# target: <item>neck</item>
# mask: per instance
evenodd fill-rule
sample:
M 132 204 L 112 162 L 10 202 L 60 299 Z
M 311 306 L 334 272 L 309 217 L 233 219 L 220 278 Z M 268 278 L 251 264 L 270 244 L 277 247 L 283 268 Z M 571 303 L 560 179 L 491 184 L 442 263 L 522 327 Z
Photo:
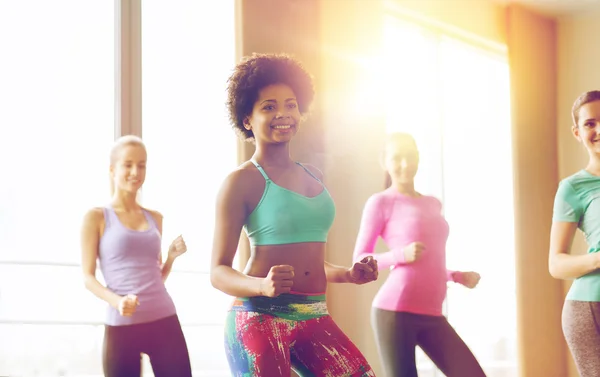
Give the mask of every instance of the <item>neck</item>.
M 419 195 L 415 190 L 413 181 L 409 181 L 411 182 L 392 182 L 392 187 L 397 191 L 402 194 L 410 196 L 419 196 Z
M 600 175 L 600 156 L 594 155 L 590 155 L 590 159 L 586 168 L 587 171 L 595 175 Z
M 253 155 L 253 159 L 263 166 L 267 166 L 286 167 L 292 164 L 293 160 L 291 160 L 289 143 L 271 144 L 261 144 L 257 143 L 255 152 Z
M 139 210 L 140 206 L 137 201 L 137 193 L 133 193 L 116 190 L 114 194 L 112 199 L 111 204 L 114 208 L 118 208 L 122 209 L 126 212 Z

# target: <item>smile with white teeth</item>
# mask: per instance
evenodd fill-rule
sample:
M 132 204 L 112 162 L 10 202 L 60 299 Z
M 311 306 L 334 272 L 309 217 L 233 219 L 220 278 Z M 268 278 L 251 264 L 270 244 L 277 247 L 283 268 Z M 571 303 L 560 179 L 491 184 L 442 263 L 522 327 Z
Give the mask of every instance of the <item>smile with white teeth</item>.
M 291 128 L 291 125 L 276 125 L 274 126 L 273 127 L 273 128 L 278 129 L 287 129 Z

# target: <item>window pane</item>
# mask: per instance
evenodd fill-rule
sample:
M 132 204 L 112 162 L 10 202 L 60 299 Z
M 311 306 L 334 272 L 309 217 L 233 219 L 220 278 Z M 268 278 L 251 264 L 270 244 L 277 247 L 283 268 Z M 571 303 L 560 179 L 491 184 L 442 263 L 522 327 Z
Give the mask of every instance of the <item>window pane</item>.
M 449 38 L 443 38 L 440 45 L 444 83 L 443 90 L 444 136 L 444 176 L 445 212 L 450 225 L 450 236 L 448 242 L 448 267 L 457 269 L 478 271 L 482 276 L 481 284 L 473 291 L 452 285 L 448 295 L 448 308 L 449 320 L 473 350 L 490 377 L 510 375 L 516 372 L 516 315 L 512 161 L 509 80 L 508 64 L 506 60 Z M 480 210 L 485 203 L 485 211 Z
M 438 44 L 436 36 L 416 26 L 398 21 L 395 17 L 387 17 L 384 36 L 385 49 L 384 54 L 385 70 L 385 87 L 387 91 L 386 129 L 387 133 L 406 132 L 414 137 L 419 147 L 420 155 L 420 167 L 414 183 L 421 193 L 442 197 L 441 158 L 440 109 L 435 104 L 438 82 L 437 72 L 438 60 Z
M 0 50 L 3 54 L 0 65 L 0 156 L 2 177 L 9 178 L 0 185 L 0 261 L 13 260 L 66 262 L 75 263 L 79 262 L 79 227 L 86 209 L 108 200 L 108 150 L 114 136 L 114 2 L 102 0 L 36 0 L 18 1 L 0 0 Z
M 165 251 L 176 236 L 182 234 L 188 246 L 188 252 L 175 262 L 174 271 L 167 282 L 167 287 L 175 301 L 187 340 L 195 376 L 230 376 L 223 345 L 223 323 L 232 298 L 212 288 L 208 275 L 213 233 L 214 213 L 216 194 L 225 176 L 236 167 L 237 159 L 237 142 L 225 113 L 226 81 L 235 62 L 234 13 L 234 2 L 230 0 L 216 2 L 191 0 L 174 0 L 167 6 L 160 2 L 146 2 L 142 3 L 143 123 L 142 135 L 148 149 L 148 173 L 142 195 L 143 204 L 164 214 L 163 247 Z M 150 374 L 150 368 L 144 368 Z
M 386 26 L 386 51 L 387 59 L 386 80 L 391 83 L 386 125 L 388 132 L 405 131 L 415 135 L 421 154 L 421 163 L 415 182 L 417 190 L 427 194 L 432 194 L 443 200 L 445 214 L 450 224 L 450 235 L 447 248 L 447 263 L 449 268 L 478 271 L 482 274 L 482 281 L 475 291 L 451 283 L 444 309 L 450 321 L 471 348 L 490 377 L 501 377 L 516 373 L 516 309 L 514 264 L 512 156 L 508 65 L 504 56 L 498 56 L 412 24 L 390 17 Z M 419 372 L 440 376 L 441 372 L 430 372 L 431 366 L 424 354 L 418 352 Z M 485 203 L 486 213 L 481 213 L 481 203 Z M 479 321 L 483 316 L 490 321 Z
M 226 313 L 233 302 L 233 297 L 227 295 L 213 288 L 207 273 L 187 273 L 173 271 L 169 277 L 166 283 L 167 288 L 176 305 L 179 317 L 183 325 L 196 325 L 203 324 L 220 325 L 224 323 Z
M 1 376 L 90 376 L 98 377 L 102 376 L 101 355 L 104 330 L 103 326 L 53 325 L 18 324 L 0 324 L 0 372 Z
M 193 373 L 193 377 L 227 377 L 231 376 L 227 363 L 226 355 L 224 345 L 224 327 L 221 325 L 208 325 L 206 326 L 184 326 L 183 328 L 190 355 Z M 149 368 L 144 369 L 149 371 Z
M 106 304 L 84 288 L 80 267 L 43 266 L 35 265 L 8 265 L 0 265 L 0 323 L 4 321 L 19 322 L 49 322 L 66 323 L 92 323 L 101 324 L 104 319 Z M 101 274 L 97 273 L 99 279 L 102 283 Z
M 97 377 L 102 376 L 101 360 L 104 331 L 104 326 L 15 324 L 0 324 L 0 359 L 0 376 L 64 376 Z M 224 348 L 223 325 L 211 326 L 182 326 L 190 354 L 194 377 L 230 377 L 229 369 L 223 367 L 227 363 Z M 147 357 L 144 357 L 144 376 L 154 376 Z
M 212 244 L 215 198 L 224 176 L 236 166 L 237 158 L 236 138 L 229 124 L 225 111 L 225 94 L 226 82 L 235 61 L 234 14 L 233 0 L 221 1 L 174 0 L 166 8 L 162 2 L 144 2 L 142 10 L 143 26 L 143 136 L 148 148 L 148 173 L 143 192 L 143 201 L 146 206 L 160 211 L 165 217 L 163 235 L 165 251 L 176 235 L 183 234 L 189 251 L 176 262 L 174 269 L 188 269 L 207 272 Z M 189 292 L 195 292 L 191 286 Z

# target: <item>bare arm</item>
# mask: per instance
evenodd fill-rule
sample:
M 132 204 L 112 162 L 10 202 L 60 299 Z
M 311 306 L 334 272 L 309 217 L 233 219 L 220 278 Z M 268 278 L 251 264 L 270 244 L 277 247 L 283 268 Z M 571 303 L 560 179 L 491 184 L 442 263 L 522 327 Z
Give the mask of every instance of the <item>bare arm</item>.
M 161 273 L 163 282 L 167 282 L 166 281 L 172 269 L 175 258 L 173 258 L 167 253 L 167 259 L 163 263 L 162 253 L 163 252 L 159 253 L 158 262 L 161 269 Z M 162 214 L 157 211 L 148 210 L 152 216 L 155 221 L 158 230 L 162 239 L 162 232 L 163 218 Z
M 104 221 L 104 216 L 101 208 L 94 208 L 85 215 L 81 232 L 82 268 L 84 283 L 86 288 L 99 298 L 110 304 L 117 309 L 121 297 L 104 286 L 98 281 L 95 274 L 96 270 L 96 262 L 98 255 L 98 248 L 100 236 L 100 228 Z
M 172 264 L 173 266 L 174 259 L 170 257 L 169 256 L 163 264 L 162 261 L 159 261 L 161 267 L 161 271 L 163 283 L 164 281 L 165 283 L 172 269 Z
M 249 297 L 263 295 L 261 286 L 262 278 L 250 277 L 232 268 L 233 260 L 237 250 L 240 234 L 247 215 L 246 204 L 243 194 L 244 181 L 243 176 L 248 173 L 237 169 L 226 178 L 217 197 L 216 205 L 215 222 L 210 278 L 213 287 L 229 295 L 239 297 Z
M 577 229 L 577 222 L 553 222 L 551 230 L 549 257 L 549 272 L 554 278 L 561 279 L 572 279 L 580 277 L 600 268 L 600 255 L 596 253 L 590 253 L 583 255 L 570 255 L 571 246 Z
M 350 269 L 345 267 L 341 266 L 334 265 L 328 262 L 325 262 L 324 265 L 327 282 L 332 283 L 348 283 L 352 282 L 350 275 Z

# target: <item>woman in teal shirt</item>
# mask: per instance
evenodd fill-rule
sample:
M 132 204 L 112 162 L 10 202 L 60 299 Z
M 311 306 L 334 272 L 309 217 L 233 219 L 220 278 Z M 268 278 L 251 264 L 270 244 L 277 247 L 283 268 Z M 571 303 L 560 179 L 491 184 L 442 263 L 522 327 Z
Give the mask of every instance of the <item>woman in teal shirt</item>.
M 562 325 L 565 337 L 581 377 L 596 377 L 600 375 L 600 254 L 596 252 L 600 251 L 600 91 L 591 91 L 583 94 L 575 101 L 572 111 L 573 121 L 572 131 L 574 136 L 587 150 L 590 159 L 586 168 L 561 181 L 556 194 L 554 206 L 550 245 L 549 269 L 552 276 L 561 279 L 574 279 L 563 308 Z M 570 250 L 577 228 L 583 232 L 588 246 L 588 252 L 583 255 L 570 255 Z

